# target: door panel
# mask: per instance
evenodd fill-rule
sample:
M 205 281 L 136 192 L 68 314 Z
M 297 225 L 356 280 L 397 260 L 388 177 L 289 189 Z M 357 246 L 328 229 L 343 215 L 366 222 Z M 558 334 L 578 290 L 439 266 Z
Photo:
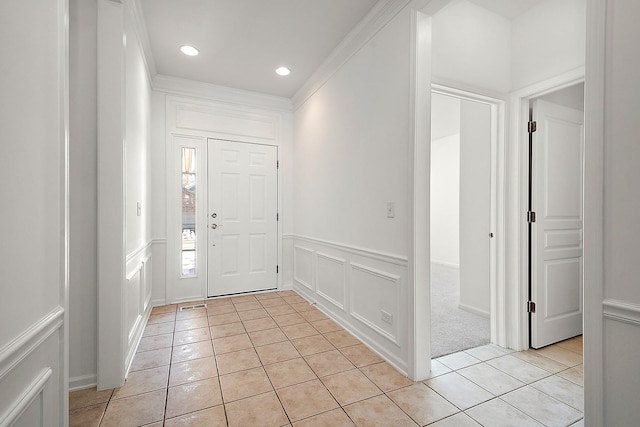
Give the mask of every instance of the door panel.
M 536 304 L 536 312 L 531 315 L 532 328 L 531 346 L 539 348 L 578 335 L 582 334 L 582 304 L 583 252 L 582 242 L 583 224 L 582 216 L 583 208 L 583 112 L 543 101 L 536 100 L 533 107 L 537 127 L 533 144 L 533 189 L 532 208 L 537 214 L 537 220 L 532 226 L 532 299 Z
M 208 296 L 215 296 L 277 288 L 277 165 L 277 147 L 264 145 L 216 140 L 209 140 L 208 154 L 209 166 L 209 205 L 208 222 L 209 243 L 208 252 Z

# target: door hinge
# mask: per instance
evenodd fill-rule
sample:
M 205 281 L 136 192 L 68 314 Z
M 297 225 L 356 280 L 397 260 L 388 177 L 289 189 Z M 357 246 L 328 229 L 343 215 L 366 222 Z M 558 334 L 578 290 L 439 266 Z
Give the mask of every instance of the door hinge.
M 279 168 L 279 160 L 275 163 L 278 163 L 276 165 L 278 170 Z
M 529 301 L 527 303 L 527 312 L 530 313 L 536 313 L 536 306 L 535 302 Z
M 528 211 L 527 214 L 527 221 L 528 223 L 532 223 L 536 222 L 536 212 L 534 211 Z
M 279 221 L 279 213 L 277 213 L 276 218 L 277 221 Z
M 276 274 L 280 273 L 279 272 L 279 267 L 277 264 L 276 269 Z
M 528 123 L 527 130 L 528 128 L 528 133 L 532 133 L 536 132 L 537 128 L 537 122 L 535 121 L 529 121 Z

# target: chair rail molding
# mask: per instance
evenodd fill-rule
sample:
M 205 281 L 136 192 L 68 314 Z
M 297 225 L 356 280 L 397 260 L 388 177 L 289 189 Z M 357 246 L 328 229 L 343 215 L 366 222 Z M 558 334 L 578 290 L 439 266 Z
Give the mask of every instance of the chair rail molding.
M 604 318 L 615 321 L 622 322 L 636 326 L 640 326 L 640 305 L 613 299 L 605 299 L 602 304 L 603 308 Z
M 58 306 L 12 341 L 0 349 L 0 382 L 18 365 L 33 353 L 50 336 L 62 326 L 64 317 L 64 309 Z

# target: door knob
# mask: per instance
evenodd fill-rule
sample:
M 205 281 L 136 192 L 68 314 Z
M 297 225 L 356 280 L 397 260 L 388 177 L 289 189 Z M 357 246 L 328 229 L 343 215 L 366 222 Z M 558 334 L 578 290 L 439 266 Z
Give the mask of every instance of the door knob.
M 211 228 L 213 229 L 217 229 L 218 227 L 222 227 L 222 225 L 220 225 L 213 223 L 212 225 L 211 223 Z

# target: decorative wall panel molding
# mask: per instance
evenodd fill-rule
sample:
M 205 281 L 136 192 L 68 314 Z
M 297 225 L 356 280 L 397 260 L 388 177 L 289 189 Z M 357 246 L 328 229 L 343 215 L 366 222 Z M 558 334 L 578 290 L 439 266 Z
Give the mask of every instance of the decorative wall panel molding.
M 47 409 L 51 402 L 47 402 L 47 398 L 44 392 L 45 387 L 49 381 L 53 373 L 52 368 L 48 367 L 41 371 L 23 392 L 19 394 L 17 398 L 10 407 L 6 414 L 0 414 L 0 426 L 12 426 L 19 422 L 26 426 L 28 422 L 32 425 L 45 425 L 48 421 L 45 416 L 50 414 L 50 410 Z
M 342 310 L 344 310 L 346 293 L 345 267 L 346 263 L 345 259 L 334 257 L 317 251 L 317 266 L 316 283 L 317 293 L 335 305 Z
M 351 283 L 350 314 L 364 323 L 397 345 L 397 324 L 399 320 L 399 289 L 400 277 L 395 275 L 359 264 L 351 263 Z M 383 311 L 387 316 L 387 321 L 383 320 Z M 366 295 L 366 299 L 359 297 Z
M 64 309 L 58 305 L 0 350 L 0 426 L 24 425 L 35 426 L 62 424 L 63 393 L 64 350 Z
M 212 107 L 200 108 L 196 108 L 192 105 L 185 105 L 175 104 L 175 125 L 176 129 L 188 129 L 220 133 L 239 136 L 237 137 L 247 136 L 269 140 L 277 139 L 278 125 L 276 117 L 249 113 L 245 112 L 236 112 L 221 108 Z
M 313 283 L 313 250 L 295 245 L 294 248 L 294 281 L 304 286 L 310 290 L 314 290 Z
M 140 246 L 140 247 L 136 249 L 126 256 L 126 262 L 127 264 L 131 262 L 134 258 L 146 252 L 151 248 L 152 244 L 156 244 L 157 243 L 153 240 L 152 240 L 147 243 Z
M 62 327 L 64 315 L 64 309 L 58 306 L 15 339 L 0 349 L 0 381 L 18 365 L 33 353 L 52 334 Z
M 405 256 L 399 255 L 353 246 L 331 241 L 304 236 L 294 235 L 296 236 L 288 236 L 288 238 L 294 238 L 295 240 L 318 244 L 340 250 L 348 253 L 386 262 L 406 267 L 408 264 L 408 258 Z
M 130 365 L 143 332 L 146 321 L 151 311 L 152 277 L 152 246 L 153 240 L 142 246 L 142 250 L 135 251 L 131 256 L 127 257 L 124 302 L 124 312 L 125 314 L 124 323 L 127 341 L 124 351 L 125 374 L 127 372 Z
M 156 91 L 182 96 L 195 97 L 199 99 L 205 98 L 209 100 L 232 105 L 236 105 L 251 106 L 255 108 L 266 108 L 286 112 L 290 112 L 294 109 L 291 100 L 285 98 L 232 88 L 201 82 L 194 81 L 158 74 L 156 74 L 152 81 L 152 88 Z
M 407 299 L 407 261 L 404 257 L 304 236 L 286 235 L 284 239 L 293 243 L 293 288 L 327 315 L 359 339 L 403 373 L 407 373 L 408 359 L 407 349 L 408 309 L 402 305 Z
M 636 326 L 640 326 L 640 305 L 632 303 L 611 299 L 605 299 L 603 302 L 603 312 L 605 318 L 616 321 L 630 324 Z

